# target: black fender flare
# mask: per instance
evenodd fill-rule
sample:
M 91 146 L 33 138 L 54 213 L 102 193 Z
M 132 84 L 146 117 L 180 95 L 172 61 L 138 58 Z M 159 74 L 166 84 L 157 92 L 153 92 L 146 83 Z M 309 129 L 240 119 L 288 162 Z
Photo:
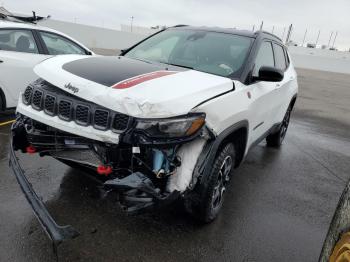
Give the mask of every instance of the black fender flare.
M 194 169 L 191 183 L 189 188 L 192 189 L 196 186 L 197 182 L 203 183 L 209 176 L 214 163 L 215 159 L 220 148 L 224 141 L 232 134 L 242 128 L 245 128 L 247 131 L 247 133 L 243 155 L 243 157 L 247 146 L 247 142 L 249 129 L 249 124 L 248 120 L 243 120 L 234 124 L 227 128 L 216 137 L 212 134 L 213 138 L 208 141 L 204 147 L 198 159 Z
M 0 110 L 6 110 L 7 106 L 6 108 L 6 98 L 4 93 L 1 87 L 0 88 L 0 98 L 2 102 L 2 108 L 1 106 Z

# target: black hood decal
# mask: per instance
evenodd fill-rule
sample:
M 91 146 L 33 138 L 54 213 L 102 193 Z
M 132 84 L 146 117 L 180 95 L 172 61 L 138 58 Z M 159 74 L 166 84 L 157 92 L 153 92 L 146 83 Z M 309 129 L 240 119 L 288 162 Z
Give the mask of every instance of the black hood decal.
M 70 62 L 63 65 L 63 69 L 68 72 L 78 76 L 105 86 L 112 86 L 121 81 L 140 75 L 162 70 L 181 71 L 189 70 L 188 69 L 172 66 L 163 65 L 159 64 L 154 64 L 147 62 L 142 61 L 119 56 L 120 57 L 93 57 L 85 58 Z

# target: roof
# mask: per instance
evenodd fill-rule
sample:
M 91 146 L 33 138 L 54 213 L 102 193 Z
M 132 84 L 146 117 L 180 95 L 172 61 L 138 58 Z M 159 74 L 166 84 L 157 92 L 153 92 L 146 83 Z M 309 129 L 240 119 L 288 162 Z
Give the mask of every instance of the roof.
M 240 30 L 233 28 L 227 28 L 215 27 L 197 26 L 180 25 L 176 25 L 178 26 L 170 27 L 170 29 L 180 28 L 183 29 L 194 30 L 198 30 L 211 32 L 215 32 L 231 34 L 240 35 L 255 38 L 256 36 L 254 33 L 254 32 L 247 30 Z
M 255 38 L 260 35 L 263 35 L 268 37 L 269 38 L 282 42 L 280 38 L 277 36 L 269 32 L 263 31 L 255 31 L 255 32 L 248 30 L 241 30 L 233 28 L 229 28 L 211 27 L 200 26 L 200 27 L 195 26 L 181 25 L 177 25 L 169 28 L 177 28 L 193 30 L 198 30 L 211 32 L 215 32 L 231 34 L 239 35 L 248 37 Z

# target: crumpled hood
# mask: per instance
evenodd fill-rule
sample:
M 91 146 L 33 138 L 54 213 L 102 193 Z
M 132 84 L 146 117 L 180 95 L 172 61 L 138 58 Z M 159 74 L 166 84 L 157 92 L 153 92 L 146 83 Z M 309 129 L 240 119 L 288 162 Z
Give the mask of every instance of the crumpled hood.
M 72 55 L 64 55 L 45 60 L 34 68 L 36 74 L 52 84 L 74 95 L 121 113 L 137 117 L 148 118 L 171 117 L 186 114 L 199 104 L 209 99 L 233 89 L 233 83 L 231 79 L 201 72 L 172 66 L 154 64 L 124 57 L 91 57 Z

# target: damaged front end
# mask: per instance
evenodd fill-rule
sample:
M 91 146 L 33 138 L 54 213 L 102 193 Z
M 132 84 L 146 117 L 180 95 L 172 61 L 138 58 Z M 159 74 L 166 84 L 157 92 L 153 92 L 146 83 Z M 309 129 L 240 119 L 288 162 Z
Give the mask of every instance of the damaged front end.
M 193 175 L 197 161 L 210 135 L 205 126 L 205 114 L 199 113 L 192 113 L 184 116 L 165 119 L 140 119 L 127 116 L 117 113 L 92 103 L 50 88 L 32 87 L 24 93 L 17 110 L 18 114 L 16 121 L 12 127 L 12 148 L 10 156 L 10 164 L 16 175 L 18 181 L 23 180 L 27 181 L 22 188 L 42 224 L 46 224 L 46 220 L 52 221 L 50 225 L 45 227 L 52 239 L 52 234 L 59 235 L 58 240 L 72 237 L 77 234 L 57 234 L 57 227 L 38 197 L 30 202 L 30 195 L 36 195 L 24 175 L 18 161 L 14 151 L 20 150 L 24 153 L 32 154 L 36 153 L 42 156 L 51 156 L 65 163 L 80 167 L 88 168 L 103 184 L 103 188 L 106 193 L 113 192 L 117 193 L 119 202 L 125 211 L 133 214 L 167 205 L 172 202 L 192 187 L 194 179 Z M 95 132 L 88 132 L 89 128 L 105 134 L 94 136 Z M 105 137 L 110 133 L 114 135 L 109 138 Z M 50 228 L 54 228 L 54 234 Z

